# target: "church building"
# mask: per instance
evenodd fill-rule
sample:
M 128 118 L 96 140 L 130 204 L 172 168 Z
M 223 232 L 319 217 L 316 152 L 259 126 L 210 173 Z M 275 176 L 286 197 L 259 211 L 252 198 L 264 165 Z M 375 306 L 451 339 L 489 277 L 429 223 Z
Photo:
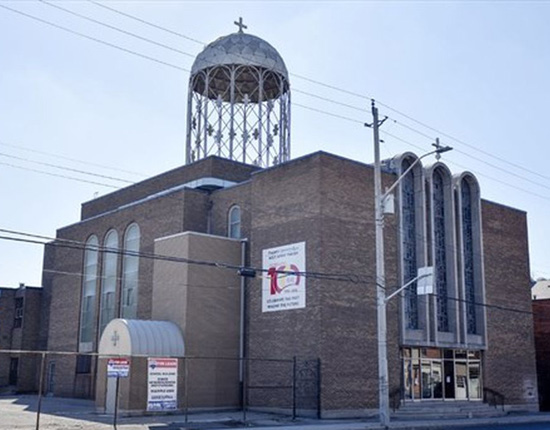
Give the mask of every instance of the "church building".
M 120 378 L 120 411 L 139 414 L 148 410 L 148 358 L 175 358 L 178 364 L 176 410 L 248 407 L 271 411 L 311 410 L 323 417 L 376 415 L 379 399 L 375 248 L 374 166 L 321 151 L 291 159 L 291 106 L 289 73 L 281 56 L 269 43 L 244 31 L 241 24 L 238 32 L 214 40 L 195 58 L 189 82 L 185 165 L 82 204 L 80 221 L 61 228 L 45 250 L 42 301 L 49 311 L 41 323 L 48 352 L 77 352 L 81 355 L 48 355 L 45 390 L 55 395 L 94 398 L 99 410 L 112 410 L 114 380 L 108 377 L 108 354 L 127 355 L 131 361 L 129 378 Z M 396 408 L 418 403 L 479 404 L 498 396 L 509 410 L 538 411 L 537 386 L 530 287 L 526 212 L 482 199 L 478 179 L 470 172 L 452 172 L 442 160 L 425 165 L 415 153 L 405 153 L 383 162 L 382 186 L 388 187 L 407 171 L 394 193 L 394 211 L 385 215 L 384 237 L 387 296 L 408 282 L 412 283 L 387 304 L 388 363 L 391 404 Z M 434 267 L 433 292 L 424 295 L 416 279 L 419 268 Z M 296 387 L 296 375 L 308 374 L 311 382 Z

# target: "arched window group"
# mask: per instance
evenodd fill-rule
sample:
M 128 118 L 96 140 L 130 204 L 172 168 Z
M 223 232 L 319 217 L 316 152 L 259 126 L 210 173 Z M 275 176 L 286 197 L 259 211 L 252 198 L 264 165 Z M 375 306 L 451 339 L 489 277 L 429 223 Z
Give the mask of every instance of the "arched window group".
M 484 345 L 484 309 L 478 305 L 484 301 L 484 285 L 482 269 L 481 217 L 479 187 L 474 175 L 466 173 L 453 177 L 448 168 L 441 162 L 423 169 L 414 154 L 408 153 L 396 159 L 398 164 L 388 164 L 397 175 L 407 171 L 399 185 L 400 253 L 401 284 L 405 284 L 417 277 L 419 267 L 430 266 L 434 267 L 433 294 L 418 296 L 416 283 L 412 283 L 403 293 L 402 307 L 404 343 L 420 342 L 424 344 L 471 345 Z
M 123 252 L 121 253 L 118 233 L 114 229 L 107 231 L 101 247 L 97 235 L 90 236 L 87 241 L 84 254 L 80 324 L 80 351 L 89 351 L 93 349 L 96 333 L 98 338 L 111 320 L 119 316 L 123 318 L 137 318 L 137 301 L 139 271 L 140 232 L 138 224 L 133 223 L 126 230 L 123 237 Z M 100 294 L 99 301 L 97 300 L 98 288 L 100 288 Z M 117 289 L 119 279 L 121 279 L 120 290 Z M 119 262 L 122 253 L 122 267 Z M 116 295 L 120 291 L 120 300 Z M 99 305 L 99 317 L 96 309 Z

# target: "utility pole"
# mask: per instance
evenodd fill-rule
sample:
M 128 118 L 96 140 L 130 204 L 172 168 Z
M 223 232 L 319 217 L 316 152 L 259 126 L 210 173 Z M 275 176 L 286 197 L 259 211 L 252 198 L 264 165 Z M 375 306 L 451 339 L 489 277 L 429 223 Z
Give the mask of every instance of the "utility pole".
M 374 159 L 375 163 L 374 178 L 375 212 L 375 234 L 376 256 L 376 275 L 377 309 L 378 367 L 379 377 L 379 413 L 381 426 L 388 427 L 390 422 L 389 409 L 389 387 L 388 378 L 387 345 L 386 308 L 385 279 L 384 252 L 383 229 L 383 208 L 382 193 L 381 170 L 380 149 L 379 128 L 387 118 L 379 121 L 378 110 L 373 99 L 371 105 L 373 120 L 373 124 L 364 124 L 373 128 L 374 142 Z
M 387 349 L 387 325 L 386 306 L 388 301 L 413 283 L 428 276 L 433 277 L 433 273 L 419 275 L 386 298 L 386 290 L 384 248 L 384 240 L 383 236 L 384 226 L 384 204 L 385 200 L 420 160 L 432 154 L 436 154 L 436 159 L 440 159 L 441 153 L 453 150 L 448 146 L 442 146 L 437 137 L 434 150 L 419 157 L 397 179 L 386 191 L 382 193 L 379 127 L 384 123 L 387 117 L 379 121 L 378 110 L 373 99 L 371 105 L 373 120 L 372 124 L 365 123 L 366 126 L 373 129 L 374 143 L 374 186 L 375 208 L 375 230 L 376 266 L 377 315 L 378 360 L 379 380 L 379 413 L 380 423 L 384 428 L 388 428 L 390 423 L 389 392 Z

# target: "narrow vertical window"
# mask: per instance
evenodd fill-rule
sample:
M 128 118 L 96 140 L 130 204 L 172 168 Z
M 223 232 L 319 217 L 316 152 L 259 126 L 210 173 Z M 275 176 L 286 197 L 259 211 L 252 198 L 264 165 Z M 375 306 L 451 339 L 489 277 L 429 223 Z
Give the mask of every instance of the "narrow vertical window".
M 121 314 L 122 318 L 133 319 L 137 317 L 138 272 L 139 266 L 140 232 L 137 224 L 132 224 L 127 228 L 124 238 L 123 276 L 122 283 L 122 310 Z
M 445 332 L 449 330 L 448 306 L 447 293 L 447 258 L 446 247 L 447 243 L 446 230 L 446 226 L 445 193 L 443 176 L 439 170 L 435 170 L 433 177 L 433 211 L 434 235 L 435 279 L 437 292 L 438 316 L 437 314 L 438 326 L 438 330 Z
M 95 303 L 98 275 L 98 248 L 99 242 L 95 235 L 90 237 L 86 243 L 84 258 L 83 278 L 82 289 L 81 313 L 80 330 L 80 338 L 81 350 L 91 350 L 93 343 L 93 332 L 95 316 Z
M 403 178 L 402 185 L 402 247 L 403 269 L 403 283 L 405 284 L 409 282 L 417 276 L 417 252 L 416 247 L 417 242 L 416 221 L 415 182 L 415 177 L 412 170 Z M 408 287 L 405 292 L 405 309 L 408 329 L 418 329 L 418 310 L 417 287 L 416 282 Z M 409 168 L 411 164 L 409 160 L 405 160 L 402 165 L 402 170 L 405 171 Z
M 230 210 L 228 216 L 228 237 L 237 239 L 241 238 L 241 211 L 239 206 L 233 206 Z
M 461 186 L 462 214 L 462 232 L 463 254 L 464 280 L 466 299 L 467 329 L 468 334 L 477 334 L 477 321 L 475 305 L 476 298 L 475 291 L 474 262 L 473 230 L 472 221 L 472 195 L 470 185 L 467 180 L 463 179 Z
M 100 312 L 100 335 L 108 323 L 115 317 L 115 313 L 117 274 L 118 252 L 118 236 L 115 230 L 111 230 L 107 235 L 105 239 L 105 248 L 103 260 L 102 281 Z

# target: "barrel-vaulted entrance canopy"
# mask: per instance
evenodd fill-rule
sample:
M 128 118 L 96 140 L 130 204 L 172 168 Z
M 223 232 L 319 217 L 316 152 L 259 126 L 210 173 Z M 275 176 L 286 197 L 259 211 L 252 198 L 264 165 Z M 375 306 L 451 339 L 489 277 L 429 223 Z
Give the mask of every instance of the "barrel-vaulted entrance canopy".
M 177 325 L 168 321 L 113 319 L 106 327 L 101 337 L 98 350 L 99 354 L 110 355 L 124 355 L 129 356 L 136 355 L 159 356 L 176 356 L 180 357 L 184 356 L 184 340 L 181 331 Z

